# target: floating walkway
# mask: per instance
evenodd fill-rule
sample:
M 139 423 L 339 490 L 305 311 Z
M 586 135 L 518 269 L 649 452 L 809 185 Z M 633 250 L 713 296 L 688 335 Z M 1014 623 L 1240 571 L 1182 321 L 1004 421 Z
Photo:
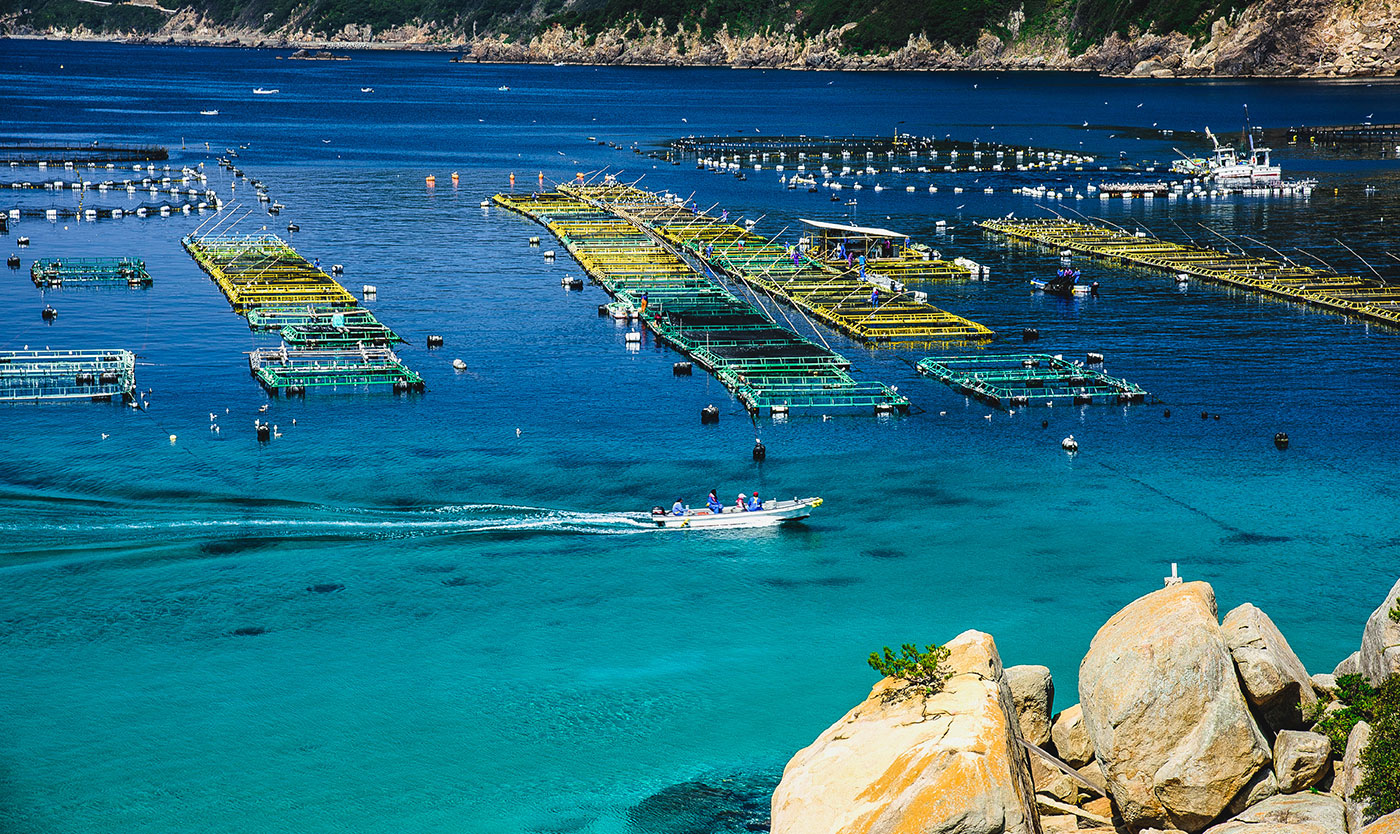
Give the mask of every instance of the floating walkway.
M 568 189 L 523 196 L 498 194 L 495 203 L 522 214 L 549 228 L 588 273 L 615 301 L 599 312 L 621 318 L 640 319 L 652 332 L 718 378 L 751 413 L 785 414 L 790 410 L 872 410 L 876 413 L 908 410 L 909 401 L 894 389 L 877 382 L 860 382 L 849 374 L 849 360 L 777 323 L 763 310 L 703 273 L 642 227 Z
M 0 163 L 8 163 L 12 165 L 33 165 L 41 163 L 45 165 L 68 165 L 72 164 L 163 161 L 169 158 L 168 150 L 160 146 L 127 146 L 90 144 L 78 145 L 56 145 L 4 143 L 0 145 Z
M 1400 287 L 1377 279 L 1342 275 L 1290 262 L 1240 255 L 1133 234 L 1088 223 L 1059 219 L 1005 219 L 980 222 L 981 228 L 1017 240 L 1096 257 L 1123 264 L 1158 269 L 1169 273 L 1199 278 L 1400 328 Z
M 1035 405 L 1052 405 L 1056 400 L 1079 405 L 1097 403 L 1141 403 L 1147 401 L 1147 391 L 1132 383 L 1075 363 L 1042 354 L 1008 354 L 924 358 L 915 367 L 922 374 L 934 378 L 960 393 L 1001 409 Z
M 310 389 L 342 386 L 391 385 L 395 391 L 424 391 L 423 378 L 408 368 L 388 346 L 405 340 L 358 305 L 357 299 L 336 280 L 303 257 L 292 246 L 274 235 L 188 235 L 181 240 L 186 251 L 211 277 L 237 313 L 247 316 L 251 330 L 276 331 L 284 341 L 281 347 L 255 350 L 249 354 L 250 371 L 269 392 L 299 395 Z
M 898 346 L 978 342 L 992 339 L 995 334 L 985 326 L 927 304 L 925 295 L 912 293 L 884 276 L 855 267 L 836 266 L 801 247 L 786 246 L 721 217 L 697 212 L 666 197 L 624 185 L 564 186 L 563 190 L 616 215 L 678 249 L 704 269 L 716 271 L 799 311 L 809 321 L 819 322 L 858 341 L 879 345 Z
M 1064 166 L 1080 169 L 1095 162 L 1095 157 L 1084 154 L 982 141 L 959 141 L 941 137 L 923 137 L 902 134 L 882 137 L 738 136 L 684 137 L 668 143 L 672 152 L 697 156 L 697 168 L 737 168 L 741 163 L 830 162 L 865 165 L 881 163 L 892 165 L 897 160 L 922 160 L 931 164 L 948 163 L 942 168 L 933 170 L 982 172 L 1023 171 L 1040 169 L 1057 170 Z
M 358 305 L 356 298 L 330 276 L 309 262 L 287 243 L 273 234 L 238 236 L 198 237 L 192 234 L 182 239 L 182 246 L 211 277 L 240 316 L 260 307 L 314 305 L 335 308 L 352 308 Z
M 18 351 L 0 351 L 0 401 L 85 399 L 103 401 L 130 399 L 135 389 L 134 353 L 124 350 L 92 351 L 51 350 L 22 350 Z
M 148 287 L 154 282 L 146 269 L 144 261 L 133 257 L 123 258 L 72 258 L 35 260 L 30 269 L 31 278 L 36 287 L 57 287 L 69 285 L 123 285 L 131 287 Z

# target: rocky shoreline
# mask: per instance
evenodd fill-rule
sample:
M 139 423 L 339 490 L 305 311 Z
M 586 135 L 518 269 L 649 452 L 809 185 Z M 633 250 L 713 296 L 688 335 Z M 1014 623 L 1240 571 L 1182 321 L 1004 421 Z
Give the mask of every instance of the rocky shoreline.
M 629 66 L 688 66 L 816 70 L 1037 70 L 1080 71 L 1139 78 L 1212 77 L 1282 77 L 1361 78 L 1395 76 L 1400 68 L 1400 0 L 1356 0 L 1352 2 L 1257 0 L 1235 16 L 1214 21 L 1207 38 L 1195 40 L 1183 33 L 1114 35 L 1078 53 L 1070 50 L 1069 20 L 1037 33 L 1022 33 L 1023 17 L 1013 13 L 996 34 L 983 32 L 972 47 L 957 47 L 913 35 L 903 47 L 878 54 L 854 54 L 842 48 L 841 34 L 853 24 L 812 35 L 799 35 L 792 28 L 733 35 L 726 27 L 708 36 L 695 29 L 635 26 L 592 33 L 556 26 L 544 28 L 525 41 L 494 34 L 477 36 L 432 22 L 377 31 L 351 24 L 330 34 L 289 27 L 270 32 L 214 23 L 187 9 L 171 15 L 157 33 L 98 33 L 81 28 L 35 30 L 20 24 L 15 16 L 0 17 L 0 36 L 198 46 L 232 46 L 314 50 L 389 49 L 454 52 L 485 63 L 554 63 Z
M 948 642 L 947 683 L 935 694 L 924 694 L 891 677 L 878 682 L 869 696 L 790 760 L 772 800 L 772 834 L 865 834 L 872 831 L 924 834 L 1050 834 L 1088 830 L 1129 834 L 1400 834 L 1400 811 L 1373 815 L 1358 790 L 1364 775 L 1363 756 L 1374 729 L 1363 721 L 1353 724 L 1339 750 L 1328 735 L 1338 729 L 1326 719 L 1344 709 L 1338 692 L 1365 679 L 1372 687 L 1400 672 L 1399 581 L 1363 626 L 1360 648 L 1329 673 L 1310 675 L 1270 618 L 1254 604 L 1243 604 L 1219 619 L 1210 584 L 1173 584 L 1140 598 L 1112 616 L 1094 637 L 1079 670 L 1079 703 L 1055 713 L 1053 680 L 1045 666 L 1003 667 L 992 636 L 971 630 Z

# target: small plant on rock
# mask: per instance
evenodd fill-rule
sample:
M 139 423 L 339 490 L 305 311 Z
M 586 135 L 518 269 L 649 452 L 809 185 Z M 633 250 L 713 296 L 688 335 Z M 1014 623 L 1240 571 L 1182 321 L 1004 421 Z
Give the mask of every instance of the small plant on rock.
M 936 644 L 927 645 L 921 653 L 914 644 L 903 644 L 898 655 L 887 645 L 882 652 L 872 652 L 868 660 L 869 664 L 878 674 L 905 682 L 904 690 L 910 690 L 927 695 L 935 694 L 942 689 L 951 673 L 942 667 L 942 663 L 950 656 L 950 649 Z
M 1400 596 L 1396 600 L 1396 605 L 1391 608 L 1388 613 L 1390 619 L 1394 622 L 1400 623 Z

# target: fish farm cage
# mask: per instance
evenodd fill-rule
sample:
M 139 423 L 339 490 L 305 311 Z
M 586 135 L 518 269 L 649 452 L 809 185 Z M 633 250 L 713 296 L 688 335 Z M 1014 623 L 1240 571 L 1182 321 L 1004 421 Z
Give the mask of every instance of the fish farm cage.
M 19 350 L 15 351 L 0 351 L 0 401 L 87 400 L 105 401 L 131 399 L 135 388 L 135 355 L 127 350 L 82 351 L 78 350 Z
M 37 260 L 31 265 L 30 275 L 35 286 L 43 288 L 77 285 L 120 285 L 132 287 L 149 287 L 153 282 L 142 259 L 132 257 L 117 258 L 54 258 Z
M 938 380 L 957 392 L 1003 410 L 1034 405 L 1048 405 L 1058 401 L 1078 405 L 1098 403 L 1142 403 L 1148 401 L 1148 392 L 1135 384 L 1083 365 L 1045 354 L 1000 354 L 924 358 L 915 365 L 919 373 Z

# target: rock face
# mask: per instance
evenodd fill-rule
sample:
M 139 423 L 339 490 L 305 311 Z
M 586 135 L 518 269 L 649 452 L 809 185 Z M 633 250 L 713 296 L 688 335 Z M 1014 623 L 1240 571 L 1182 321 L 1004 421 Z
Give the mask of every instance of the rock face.
M 1054 687 L 1050 671 L 1046 666 L 1024 665 L 1005 668 L 1005 673 L 1012 695 L 1022 735 L 1025 740 L 1043 748 L 1051 741 L 1051 719 Z
M 1080 697 L 1084 721 L 1098 761 L 1106 772 L 1109 789 L 1126 824 L 1135 830 L 1150 827 L 1202 831 L 1271 763 L 1270 749 L 1255 723 L 1237 681 L 1234 664 L 1219 627 L 1214 592 L 1207 583 L 1195 582 L 1164 588 L 1135 601 L 1113 616 L 1097 633 L 1080 668 Z
M 1342 802 L 1334 797 L 1322 794 L 1297 794 L 1269 798 L 1245 811 L 1232 819 L 1208 829 L 1206 834 L 1343 834 L 1347 830 Z
M 1400 671 L 1400 622 L 1391 619 L 1390 611 L 1400 605 L 1400 581 L 1396 582 L 1380 605 L 1369 617 L 1363 635 L 1359 657 L 1360 671 L 1372 685 L 1378 685 L 1391 675 Z
M 1360 674 L 1362 670 L 1360 660 L 1360 650 L 1348 656 L 1335 667 L 1333 673 L 1334 678 L 1349 674 Z
M 1325 775 L 1329 765 L 1331 743 L 1327 736 L 1316 733 L 1285 730 L 1278 734 L 1273 747 L 1274 771 L 1277 778 L 1279 791 L 1286 794 L 1304 790 L 1316 784 Z
M 1052 738 L 1058 757 L 1074 767 L 1079 768 L 1093 761 L 1093 748 L 1083 722 L 1083 715 L 1081 706 L 1077 704 L 1064 710 L 1056 716 L 1051 729 Z
M 1400 811 L 1397 811 L 1380 818 L 1361 830 L 1359 834 L 1400 834 Z
M 951 674 L 943 690 L 933 695 L 898 694 L 898 682 L 887 678 L 875 686 L 868 698 L 793 757 L 772 799 L 773 834 L 858 834 L 894 832 L 913 834 L 1040 834 L 1033 788 L 1012 698 L 994 642 L 988 634 L 968 630 L 947 644 Z
M 1230 611 L 1220 626 L 1243 683 L 1247 698 L 1265 724 L 1275 732 L 1286 729 L 1302 729 L 1305 725 L 1304 713 L 1318 702 L 1310 676 L 1280 631 L 1266 614 L 1254 605 L 1246 603 Z
M 1353 728 L 1348 737 L 1345 753 L 1340 764 L 1334 790 L 1346 803 L 1346 817 L 1348 829 L 1353 832 L 1359 831 L 1368 823 L 1372 821 L 1365 812 L 1366 802 L 1353 798 L 1354 790 L 1362 780 L 1364 774 L 1360 762 L 1360 755 L 1369 742 L 1371 733 L 1370 725 L 1365 722 L 1359 722 Z

